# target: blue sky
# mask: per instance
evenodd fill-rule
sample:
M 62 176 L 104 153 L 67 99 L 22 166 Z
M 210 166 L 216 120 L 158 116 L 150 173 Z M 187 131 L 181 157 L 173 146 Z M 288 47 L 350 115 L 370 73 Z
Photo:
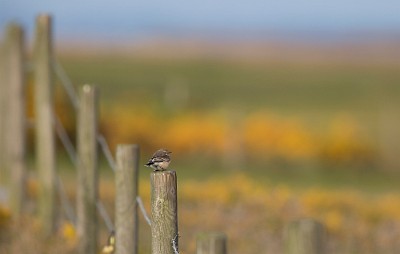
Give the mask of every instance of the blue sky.
M 16 21 L 24 25 L 31 34 L 35 17 L 39 13 L 47 12 L 53 14 L 55 18 L 55 29 L 57 37 L 65 39 L 87 38 L 106 39 L 129 39 L 148 36 L 171 35 L 189 36 L 196 35 L 211 35 L 216 36 L 231 35 L 262 36 L 266 34 L 338 34 L 358 32 L 376 32 L 390 34 L 400 34 L 400 0 L 337 0 L 333 1 L 319 0 L 275 0 L 271 1 L 251 0 L 204 0 L 200 1 L 160 0 L 137 1 L 127 0 L 116 1 L 104 0 L 91 1 L 71 0 L 67 1 L 49 0 L 0 0 L 0 24 L 3 28 L 8 21 Z

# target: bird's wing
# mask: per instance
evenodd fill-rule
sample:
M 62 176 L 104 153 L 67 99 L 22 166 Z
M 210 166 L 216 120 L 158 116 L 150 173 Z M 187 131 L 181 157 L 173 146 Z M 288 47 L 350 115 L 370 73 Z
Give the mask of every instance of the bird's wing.
M 168 158 L 164 157 L 154 157 L 156 158 L 152 158 L 151 161 L 153 163 L 161 162 L 168 161 Z

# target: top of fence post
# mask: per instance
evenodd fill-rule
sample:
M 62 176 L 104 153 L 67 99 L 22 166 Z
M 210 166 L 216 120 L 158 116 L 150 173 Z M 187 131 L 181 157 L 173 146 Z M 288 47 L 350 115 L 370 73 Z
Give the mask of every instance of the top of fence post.
M 226 240 L 227 239 L 226 234 L 219 232 L 211 232 L 207 233 L 204 233 L 198 234 L 196 244 L 196 248 L 197 254 L 225 254 L 227 253 Z
M 317 221 L 313 219 L 300 219 L 289 224 L 285 229 L 285 254 L 324 254 L 324 249 L 325 231 L 323 225 Z

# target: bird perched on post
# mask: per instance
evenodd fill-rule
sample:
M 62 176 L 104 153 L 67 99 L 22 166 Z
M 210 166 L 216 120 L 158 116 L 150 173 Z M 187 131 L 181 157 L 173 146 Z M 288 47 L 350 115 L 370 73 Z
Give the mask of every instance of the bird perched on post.
M 171 152 L 165 149 L 160 149 L 156 151 L 150 159 L 145 166 L 150 167 L 154 169 L 154 171 L 163 171 L 167 169 L 170 163 L 171 159 L 169 154 L 171 154 Z

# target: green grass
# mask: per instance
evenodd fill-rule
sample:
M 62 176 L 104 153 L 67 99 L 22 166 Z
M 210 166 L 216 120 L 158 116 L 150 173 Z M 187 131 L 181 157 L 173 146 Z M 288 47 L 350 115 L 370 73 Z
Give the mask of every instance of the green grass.
M 398 106 L 400 97 L 400 73 L 398 68 L 392 67 L 344 65 L 305 66 L 298 64 L 249 64 L 219 60 L 190 59 L 178 60 L 162 60 L 138 59 L 126 57 L 99 57 L 62 57 L 62 63 L 75 84 L 94 83 L 100 85 L 104 103 L 138 102 L 155 101 L 163 103 L 163 96 L 166 85 L 174 82 L 178 82 L 188 87 L 190 92 L 190 99 L 189 108 L 212 109 L 223 107 L 232 107 L 247 110 L 252 110 L 264 107 L 281 112 L 293 112 L 297 113 L 305 111 L 316 112 L 348 111 L 361 113 L 367 111 L 379 111 L 383 101 L 391 101 Z
M 152 59 L 101 55 L 99 56 L 62 56 L 61 62 L 73 82 L 76 86 L 86 83 L 94 83 L 100 87 L 102 108 L 106 110 L 110 107 L 132 107 L 140 105 L 158 110 L 160 114 L 172 114 L 165 105 L 164 94 L 169 84 L 178 83 L 188 88 L 190 96 L 184 111 L 188 113 L 195 111 L 215 111 L 222 110 L 238 112 L 245 114 L 252 111 L 265 110 L 281 115 L 293 116 L 314 126 L 316 130 L 325 125 L 336 115 L 346 113 L 358 120 L 367 131 L 372 141 L 376 141 L 379 128 L 380 114 L 388 108 L 399 112 L 400 104 L 400 72 L 397 66 L 382 66 L 363 64 L 341 64 L 305 65 L 290 63 L 283 64 L 259 63 L 246 63 L 212 59 Z M 370 192 L 400 190 L 394 175 L 373 170 L 374 166 L 366 165 L 357 166 L 351 165 L 319 165 L 315 163 L 300 165 L 301 164 L 247 163 L 243 172 L 262 183 L 275 185 L 280 184 L 292 186 L 298 188 L 316 187 L 333 188 L 355 188 Z M 205 179 L 211 177 L 224 177 L 231 172 L 218 161 L 204 159 L 194 162 L 189 157 L 173 164 L 182 179 Z M 144 168 L 141 172 L 141 178 L 147 179 L 148 173 Z

